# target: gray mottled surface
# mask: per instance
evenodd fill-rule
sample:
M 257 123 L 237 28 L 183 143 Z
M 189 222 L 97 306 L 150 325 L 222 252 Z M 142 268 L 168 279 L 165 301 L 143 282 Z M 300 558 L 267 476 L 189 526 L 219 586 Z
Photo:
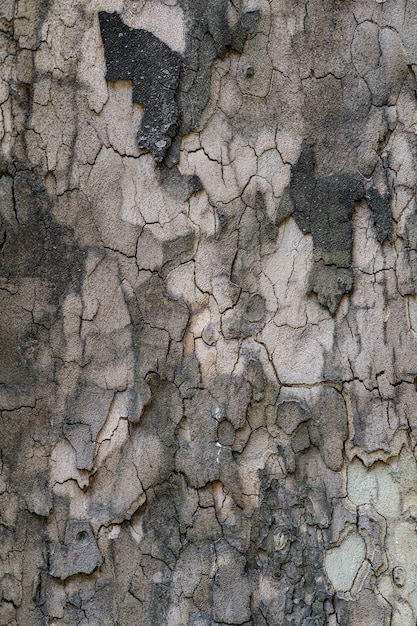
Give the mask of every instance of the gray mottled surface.
M 417 483 L 416 442 L 417 318 L 416 122 L 417 2 L 413 1 L 338 0 L 214 2 L 6 0 L 0 6 L 0 626 L 114 626 L 291 626 L 415 626 Z

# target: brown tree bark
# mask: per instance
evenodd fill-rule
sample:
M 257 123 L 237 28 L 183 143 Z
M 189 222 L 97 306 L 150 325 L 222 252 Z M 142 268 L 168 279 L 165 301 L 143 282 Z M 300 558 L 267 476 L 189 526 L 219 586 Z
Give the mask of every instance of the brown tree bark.
M 415 626 L 417 618 L 416 579 L 417 466 L 416 459 L 417 314 L 416 127 L 417 2 L 413 0 L 206 0 L 19 0 L 0 0 L 0 311 L 0 625 L 171 626 L 248 625 Z

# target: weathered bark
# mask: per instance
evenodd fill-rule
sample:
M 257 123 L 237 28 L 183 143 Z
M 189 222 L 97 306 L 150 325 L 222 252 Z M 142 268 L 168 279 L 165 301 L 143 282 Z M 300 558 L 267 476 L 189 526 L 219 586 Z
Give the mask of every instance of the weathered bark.
M 0 2 L 1 110 L 0 218 L 0 625 L 271 625 L 416 626 L 417 470 L 415 451 L 417 432 L 417 309 L 416 128 L 417 0 L 243 0 L 241 5 L 224 0 L 148 0 L 136 1 L 4 0 Z

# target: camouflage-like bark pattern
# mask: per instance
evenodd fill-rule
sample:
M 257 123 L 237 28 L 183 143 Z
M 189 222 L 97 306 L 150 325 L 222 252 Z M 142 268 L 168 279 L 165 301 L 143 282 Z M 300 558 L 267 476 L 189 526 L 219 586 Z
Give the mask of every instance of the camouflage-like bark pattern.
M 220 0 L 139 0 L 5 0 L 0 3 L 0 308 L 0 625 L 241 626 L 416 626 L 417 420 L 417 305 L 416 130 L 417 0 L 243 0 L 241 4 Z M 103 36 L 98 17 L 117 25 Z

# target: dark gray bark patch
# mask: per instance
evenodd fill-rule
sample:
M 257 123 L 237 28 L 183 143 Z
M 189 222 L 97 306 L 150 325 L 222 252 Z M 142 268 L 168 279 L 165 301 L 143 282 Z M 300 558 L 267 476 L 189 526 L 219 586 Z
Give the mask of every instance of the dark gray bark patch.
M 307 452 L 303 452 L 297 456 L 296 483 L 295 490 L 290 475 L 280 480 L 272 479 L 265 470 L 261 474 L 261 483 L 260 506 L 253 520 L 250 547 L 248 551 L 248 570 L 251 581 L 268 580 L 275 593 L 268 603 L 261 601 L 258 607 L 254 607 L 252 614 L 255 624 L 308 624 L 322 626 L 329 623 L 327 607 L 331 602 L 332 593 L 327 584 L 322 564 L 324 548 L 323 541 L 313 524 L 318 524 L 318 517 L 331 510 L 330 495 L 327 489 L 330 476 L 321 475 L 318 480 L 310 478 L 311 463 L 318 463 L 324 470 L 324 465 L 318 458 L 318 451 L 311 447 Z
M 20 163 L 18 171 L 12 166 L 0 169 L 3 173 L 0 177 L 0 241 L 2 261 L 0 265 L 0 284 L 3 306 L 0 328 L 0 386 L 5 406 L 20 406 L 25 398 L 25 402 L 29 401 L 28 395 L 34 384 L 44 373 L 40 370 L 39 357 L 43 349 L 48 349 L 48 329 L 60 318 L 62 301 L 69 292 L 79 292 L 83 274 L 85 251 L 74 244 L 74 232 L 69 228 L 61 225 L 52 217 L 52 205 L 39 172 L 29 164 Z M 43 307 L 35 316 L 21 306 L 17 286 L 27 279 L 42 284 L 48 305 Z
M 105 52 L 108 81 L 129 80 L 133 82 L 132 100 L 144 107 L 144 115 L 138 135 L 138 146 L 150 151 L 156 161 L 161 162 L 166 158 L 174 138 L 180 138 L 196 127 L 207 104 L 210 95 L 211 65 L 216 58 L 224 58 L 230 49 L 241 52 L 247 35 L 254 33 L 259 16 L 259 9 L 249 10 L 242 14 L 226 0 L 194 0 L 181 3 L 188 18 L 189 27 L 185 59 L 149 31 L 131 28 L 124 24 L 117 13 L 99 12 L 100 29 Z M 178 161 L 178 140 L 169 166 Z M 230 17 L 231 12 L 236 14 L 233 25 Z
M 236 339 L 254 335 L 265 325 L 267 313 L 265 299 L 259 294 L 251 294 L 243 293 L 240 298 L 237 304 L 233 309 L 229 309 L 223 314 L 222 321 L 222 330 L 223 334 L 226 339 Z
M 389 192 L 381 196 L 376 188 L 377 187 L 371 187 L 367 192 L 365 196 L 366 199 L 373 212 L 375 229 L 376 229 L 377 240 L 382 244 L 387 238 L 392 244 L 393 238 L 392 217 L 390 204 L 391 196 Z
M 6 234 L 3 226 L 0 226 L 0 268 L 3 262 L 3 249 L 6 239 Z
M 89 522 L 81 520 L 68 520 L 66 526 L 65 539 L 63 544 L 50 544 L 50 575 L 64 580 L 73 575 L 78 574 L 91 574 L 102 562 L 102 557 Z
M 309 284 L 310 291 L 316 293 L 320 304 L 327 307 L 332 314 L 336 311 L 342 297 L 350 292 L 353 285 L 352 254 L 353 231 L 351 222 L 356 202 L 364 197 L 363 184 L 361 176 L 346 174 L 334 174 L 322 177 L 315 177 L 315 159 L 313 147 L 304 141 L 298 162 L 292 168 L 290 183 L 277 208 L 276 223 L 279 224 L 292 214 L 301 231 L 305 234 L 311 234 L 313 239 L 314 265 L 310 275 Z M 374 186 L 364 195 L 373 211 L 377 238 L 381 244 L 387 237 L 392 242 L 392 224 L 389 193 L 381 196 Z
M 180 111 L 175 99 L 181 66 L 181 56 L 150 32 L 142 29 L 133 29 L 124 24 L 117 13 L 99 12 L 100 27 L 105 53 L 107 72 L 106 77 L 108 81 L 129 80 L 133 82 L 132 100 L 144 107 L 144 115 L 138 135 L 138 146 L 149 150 L 157 162 L 162 162 L 171 143 L 178 130 Z
M 71 291 L 79 292 L 81 281 L 83 277 L 84 252 L 74 245 L 74 234 L 70 228 L 58 224 L 52 216 L 52 206 L 41 177 L 31 166 L 17 171 L 12 178 L 12 193 L 7 200 L 12 206 L 0 206 L 0 219 L 2 238 L 3 263 L 1 269 L 2 278 L 13 281 L 29 277 L 42 279 L 53 286 L 52 296 L 54 306 L 59 305 L 65 295 Z M 43 323 L 49 326 L 54 320 L 43 319 Z

